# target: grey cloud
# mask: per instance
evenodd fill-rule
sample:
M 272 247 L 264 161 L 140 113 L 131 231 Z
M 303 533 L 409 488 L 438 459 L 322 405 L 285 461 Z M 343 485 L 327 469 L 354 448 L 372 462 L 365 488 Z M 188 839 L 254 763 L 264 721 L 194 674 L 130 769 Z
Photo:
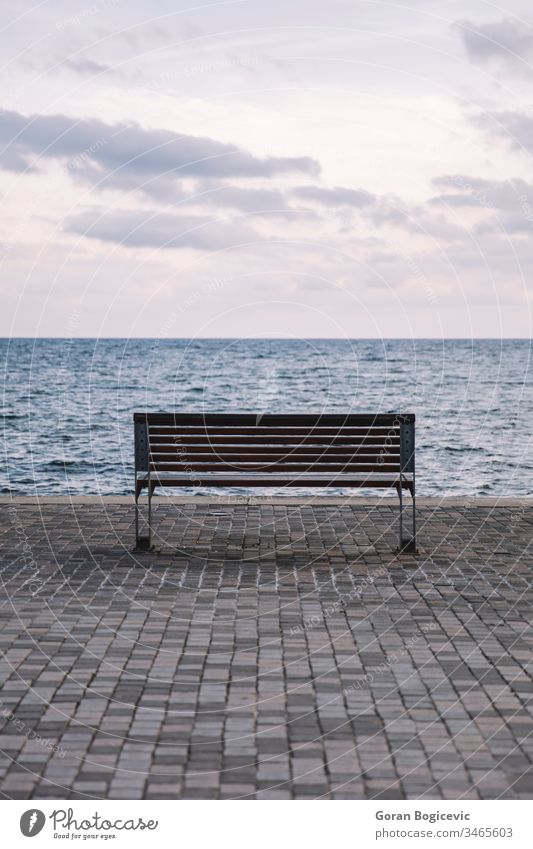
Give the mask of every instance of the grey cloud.
M 102 178 L 102 171 L 98 165 L 88 159 L 82 154 L 68 161 L 67 166 L 72 175 L 84 182 L 94 185 L 100 190 L 108 189 L 120 191 L 126 193 L 139 193 L 158 202 L 168 204 L 182 203 L 191 199 L 191 191 L 185 191 L 181 180 L 171 178 L 167 175 L 140 175 L 134 171 L 123 169 L 108 172 Z
M 224 183 L 214 180 L 195 180 L 193 186 L 185 190 L 179 180 L 169 180 L 167 176 L 152 176 L 139 182 L 138 175 L 127 170 L 121 169 L 109 174 L 100 184 L 100 188 L 117 189 L 126 192 L 137 191 L 152 199 L 165 204 L 183 204 L 206 205 L 222 208 L 236 209 L 244 212 L 273 211 L 289 210 L 286 200 L 281 190 L 239 186 Z M 70 166 L 72 171 L 86 182 L 98 184 L 100 171 L 97 166 L 82 157 L 71 161 Z
M 314 202 L 318 203 L 325 206 L 347 206 L 362 207 L 371 205 L 376 202 L 376 197 L 370 193 L 363 190 L 356 190 L 340 187 L 329 188 L 309 185 L 295 188 L 292 193 L 297 199 Z
M 516 208 L 523 196 L 533 197 L 533 185 L 521 179 L 517 179 L 506 181 L 499 181 L 463 175 L 444 175 L 434 180 L 433 184 L 438 188 L 455 190 L 451 193 L 445 193 L 432 198 L 429 203 L 436 204 L 443 204 L 456 207 L 491 208 L 506 210 L 512 210 Z
M 39 170 L 31 163 L 31 159 L 24 155 L 20 151 L 12 149 L 7 149 L 0 154 L 1 165 L 5 171 L 6 170 L 22 173 L 34 173 Z
M 374 223 L 380 226 L 384 225 L 399 226 L 408 226 L 410 212 L 405 207 L 405 205 L 399 198 L 389 197 L 381 199 L 376 209 L 372 211 L 372 219 Z
M 465 175 L 446 175 L 433 180 L 435 186 L 443 188 L 454 188 L 455 192 L 438 196 L 432 199 L 433 204 L 443 204 L 456 207 L 480 208 L 493 213 L 485 217 L 474 226 L 473 231 L 476 236 L 495 234 L 508 236 L 533 233 L 533 184 L 520 179 L 501 181 L 472 177 Z
M 292 192 L 293 196 L 311 199 L 328 206 L 350 206 L 360 208 L 366 219 L 379 229 L 400 228 L 416 235 L 451 242 L 464 238 L 464 229 L 444 216 L 435 214 L 428 204 L 413 205 L 403 199 L 392 194 L 377 196 L 363 190 L 354 190 L 341 187 L 329 188 L 309 186 L 295 188 Z M 348 223 L 339 231 L 343 233 L 353 233 L 353 226 Z
M 69 232 L 104 241 L 116 243 L 129 247 L 170 248 L 191 248 L 208 251 L 217 250 L 244 243 L 256 242 L 258 237 L 255 231 L 246 223 L 239 221 L 221 221 L 206 217 L 165 214 L 156 212 L 118 212 L 109 214 L 94 210 L 73 217 L 66 222 L 65 229 Z
M 113 72 L 113 69 L 108 65 L 87 59 L 78 59 L 80 60 L 67 59 L 61 63 L 61 66 L 81 75 L 93 76 L 105 72 Z
M 498 21 L 482 24 L 476 24 L 466 19 L 455 22 L 454 27 L 459 30 L 465 48 L 470 59 L 478 63 L 488 63 L 494 60 L 502 62 L 512 70 L 530 75 L 532 69 L 529 63 L 533 56 L 533 28 L 526 23 L 512 18 L 505 18 Z
M 506 236 L 510 236 L 527 234 L 529 237 L 533 236 L 533 199 L 529 200 L 523 199 L 514 210 L 507 210 L 501 213 L 498 217 L 493 216 L 487 220 L 481 222 L 475 227 L 474 231 L 477 235 L 492 234 L 498 234 Z
M 429 200 L 429 203 L 436 205 L 442 204 L 453 207 L 480 207 L 480 202 L 476 200 L 473 194 L 453 194 L 444 194 L 433 197 Z
M 505 139 L 513 148 L 533 152 L 533 116 L 514 111 L 501 111 L 496 113 L 478 115 L 473 120 L 477 125 L 490 134 L 499 136 Z
M 406 220 L 406 228 L 415 234 L 449 242 L 463 240 L 465 236 L 465 229 L 462 227 L 450 221 L 442 215 L 438 216 L 422 214 L 415 217 L 410 215 Z
M 285 199 L 282 193 L 275 189 L 269 189 L 238 187 L 227 185 L 217 187 L 215 194 L 215 200 L 223 205 L 244 211 L 279 210 L 285 210 L 287 206 Z
M 435 239 L 447 241 L 455 241 L 464 237 L 464 229 L 452 222 L 442 215 L 435 215 L 427 204 L 421 205 L 408 205 L 394 197 L 390 196 L 382 199 L 378 208 L 372 212 L 371 219 L 379 227 L 388 225 L 401 228 L 416 235 L 429 237 Z
M 176 177 L 268 177 L 291 172 L 316 175 L 320 172 L 319 163 L 309 157 L 270 157 L 262 159 L 233 145 L 219 142 L 214 139 L 182 135 L 166 130 L 147 130 L 134 123 L 110 125 L 95 119 L 76 120 L 62 115 L 35 115 L 27 117 L 12 111 L 2 111 L 0 115 L 0 142 L 5 145 L 4 150 L 23 158 L 37 156 L 68 161 L 80 157 L 93 165 L 101 180 L 117 169 L 138 175 L 139 179 L 165 174 Z M 9 168 L 9 161 L 3 166 Z

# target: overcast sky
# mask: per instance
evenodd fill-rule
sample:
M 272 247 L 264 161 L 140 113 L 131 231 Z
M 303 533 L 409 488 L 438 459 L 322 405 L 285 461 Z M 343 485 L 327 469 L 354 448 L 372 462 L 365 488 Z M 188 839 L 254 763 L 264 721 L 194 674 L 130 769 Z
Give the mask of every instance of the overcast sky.
M 1 1 L 0 173 L 2 200 L 0 334 L 6 336 L 236 336 L 367 337 L 530 336 L 533 293 L 533 11 L 530 0 L 511 0 L 504 5 L 470 0 L 411 0 L 407 3 L 372 0 L 234 0 L 213 3 L 175 0 L 50 0 L 38 3 Z

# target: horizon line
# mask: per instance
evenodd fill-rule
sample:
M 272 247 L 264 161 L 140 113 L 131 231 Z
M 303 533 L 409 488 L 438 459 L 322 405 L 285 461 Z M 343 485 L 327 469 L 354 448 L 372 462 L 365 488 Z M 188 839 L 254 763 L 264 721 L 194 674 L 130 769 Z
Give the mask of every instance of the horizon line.
M 119 340 L 130 341 L 283 341 L 297 342 L 302 341 L 342 341 L 347 342 L 370 341 L 475 341 L 533 341 L 533 336 L 507 336 L 503 337 L 487 336 L 445 336 L 437 337 L 413 336 L 409 337 L 397 336 L 348 337 L 304 336 L 300 337 L 282 336 L 174 336 L 70 336 L 44 336 L 0 336 L 0 341 L 30 340 L 37 341 L 73 341 L 77 340 L 96 341 L 115 341 Z

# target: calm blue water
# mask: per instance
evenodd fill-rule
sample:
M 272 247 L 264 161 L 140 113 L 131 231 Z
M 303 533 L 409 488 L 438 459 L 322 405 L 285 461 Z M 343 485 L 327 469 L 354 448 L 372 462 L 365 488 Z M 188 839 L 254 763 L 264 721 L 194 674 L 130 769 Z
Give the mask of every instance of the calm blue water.
M 533 407 L 531 342 L 519 340 L 493 341 L 362 340 L 353 342 L 324 340 L 0 340 L 3 382 L 0 408 L 5 442 L 0 471 L 0 492 L 21 495 L 44 494 L 125 494 L 132 491 L 132 414 L 133 410 L 230 411 L 416 412 L 417 416 L 417 473 L 419 494 L 533 494 Z

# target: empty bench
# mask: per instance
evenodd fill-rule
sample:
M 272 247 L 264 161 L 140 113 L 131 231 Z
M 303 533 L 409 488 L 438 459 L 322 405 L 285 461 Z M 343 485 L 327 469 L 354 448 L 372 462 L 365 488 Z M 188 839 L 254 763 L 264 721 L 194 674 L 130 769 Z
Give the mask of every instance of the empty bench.
M 156 487 L 260 487 L 395 488 L 399 497 L 399 553 L 416 552 L 415 471 L 415 416 L 411 414 L 217 414 L 136 412 L 134 416 L 135 460 L 135 520 L 137 549 L 148 550 L 152 545 L 152 496 Z M 412 495 L 410 533 L 405 537 L 404 490 Z M 139 498 L 143 490 L 147 491 L 147 515 L 141 524 Z

